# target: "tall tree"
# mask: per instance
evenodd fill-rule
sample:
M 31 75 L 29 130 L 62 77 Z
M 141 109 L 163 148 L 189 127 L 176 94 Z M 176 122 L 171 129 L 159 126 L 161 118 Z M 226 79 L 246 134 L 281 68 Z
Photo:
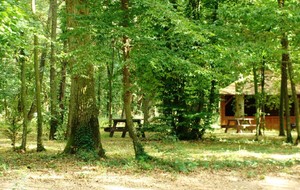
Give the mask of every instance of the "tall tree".
M 288 51 L 289 49 L 289 42 L 287 34 L 285 31 L 283 31 L 281 39 L 281 45 L 283 52 L 282 51 L 281 66 L 281 72 L 282 70 L 281 77 L 281 81 L 282 79 L 281 86 L 281 91 L 280 98 L 283 100 L 285 113 L 285 120 L 287 135 L 287 143 L 291 143 L 293 142 L 291 132 L 290 112 L 289 103 L 289 99 L 287 86 L 288 74 L 288 65 L 290 61 L 290 56 Z M 278 0 L 278 4 L 280 9 L 283 9 L 285 4 L 285 0 Z M 283 28 L 282 28 L 283 30 L 285 29 Z
M 22 125 L 23 127 L 22 140 L 20 149 L 24 151 L 26 151 L 27 139 L 27 118 L 27 107 L 26 100 L 27 102 L 26 85 L 26 72 L 27 68 L 26 65 L 24 49 L 21 49 L 20 56 L 21 56 L 20 60 L 21 64 L 21 101 L 23 121 Z
M 67 26 L 69 30 L 69 53 L 72 53 L 72 57 L 69 61 L 72 70 L 71 83 L 71 88 L 69 112 L 68 125 L 70 131 L 67 144 L 64 150 L 65 153 L 76 153 L 79 151 L 89 151 L 96 152 L 101 157 L 105 156 L 104 150 L 101 143 L 98 118 L 98 109 L 96 103 L 94 72 L 94 68 L 90 57 L 86 56 L 89 45 L 91 45 L 91 36 L 88 29 L 89 23 L 84 20 L 89 14 L 89 0 L 66 0 L 67 18 Z
M 35 81 L 35 94 L 37 110 L 37 150 L 38 152 L 43 151 L 45 150 L 42 139 L 43 131 L 43 119 L 42 114 L 41 95 L 41 91 L 40 74 L 38 60 L 38 38 L 37 34 L 34 34 L 34 61 Z M 32 11 L 35 16 L 36 13 L 36 4 L 35 0 L 33 0 L 31 1 L 32 5 Z
M 57 102 L 58 104 L 57 97 L 57 90 L 56 69 L 56 50 L 57 22 L 57 0 L 50 0 L 50 9 L 52 14 L 51 21 L 51 41 L 50 62 L 50 115 L 51 113 L 50 122 L 50 129 L 49 138 L 50 140 L 54 140 L 56 131 L 59 124 L 58 108 Z
M 136 130 L 134 128 L 133 123 L 131 103 L 132 99 L 132 94 L 131 89 L 132 87 L 130 74 L 130 41 L 129 37 L 124 34 L 123 39 L 123 60 L 124 64 L 123 69 L 123 79 L 124 107 L 127 126 L 131 139 L 132 137 L 135 154 L 136 159 L 139 159 L 146 156 L 146 154 L 142 145 L 140 141 L 137 136 Z M 129 0 L 121 0 L 121 8 L 123 12 L 123 27 L 128 27 L 129 25 Z

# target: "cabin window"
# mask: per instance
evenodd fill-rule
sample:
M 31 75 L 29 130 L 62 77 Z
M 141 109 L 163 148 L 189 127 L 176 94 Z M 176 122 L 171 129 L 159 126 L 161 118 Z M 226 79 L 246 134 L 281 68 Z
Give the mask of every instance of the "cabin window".
M 267 96 L 267 98 L 265 106 L 265 112 L 267 116 L 279 116 L 279 97 L 277 96 Z M 244 100 L 245 105 L 244 107 L 246 116 L 254 116 L 256 112 L 255 104 L 255 100 L 254 96 L 252 96 L 248 95 L 250 96 L 245 96 L 245 102 Z M 226 95 L 224 98 L 225 104 L 225 116 L 234 116 L 235 104 L 235 100 L 234 96 L 230 95 Z M 294 103 L 291 103 L 290 106 L 290 115 L 292 116 L 296 115 L 294 113 Z

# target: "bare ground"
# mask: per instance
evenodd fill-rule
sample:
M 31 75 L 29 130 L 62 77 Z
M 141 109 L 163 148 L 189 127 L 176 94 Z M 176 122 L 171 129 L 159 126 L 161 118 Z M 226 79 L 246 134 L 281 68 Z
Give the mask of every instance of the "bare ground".
M 35 190 L 39 189 L 48 190 L 69 190 L 73 189 L 86 190 L 94 189 L 105 190 L 175 190 L 228 189 L 232 190 L 237 189 L 254 190 L 263 189 L 265 190 L 300 189 L 300 166 L 291 167 L 288 172 L 274 173 L 271 172 L 266 175 L 262 176 L 243 177 L 239 171 L 209 170 L 199 170 L 189 174 L 180 174 L 155 172 L 140 174 L 113 173 L 108 171 L 99 171 L 98 168 L 92 167 L 84 167 L 77 171 L 69 171 L 41 170 L 32 171 L 29 169 L 6 171 L 0 178 L 0 189 L 9 190 Z

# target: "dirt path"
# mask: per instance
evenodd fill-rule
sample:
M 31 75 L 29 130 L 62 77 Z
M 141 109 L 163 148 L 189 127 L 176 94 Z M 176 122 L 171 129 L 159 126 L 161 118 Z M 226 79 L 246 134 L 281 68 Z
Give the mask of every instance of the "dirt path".
M 259 179 L 257 177 L 251 178 L 244 178 L 240 176 L 240 173 L 232 171 L 228 172 L 224 171 L 215 171 L 201 170 L 188 175 L 182 174 L 158 173 L 154 173 L 148 176 L 145 174 L 134 175 L 130 174 L 120 174 L 102 171 L 98 171 L 94 168 L 84 168 L 79 171 L 70 171 L 58 172 L 50 170 L 40 171 L 30 171 L 24 172 L 27 170 L 17 171 L 7 171 L 4 175 L 0 177 L 0 189 L 9 190 L 37 190 L 41 189 L 46 190 L 91 190 L 89 189 L 98 190 L 177 190 L 228 189 L 232 190 L 236 189 L 255 190 L 261 189 L 265 190 L 283 190 L 281 189 L 295 190 L 300 188 L 300 166 L 292 168 L 291 174 L 281 173 L 271 173 Z

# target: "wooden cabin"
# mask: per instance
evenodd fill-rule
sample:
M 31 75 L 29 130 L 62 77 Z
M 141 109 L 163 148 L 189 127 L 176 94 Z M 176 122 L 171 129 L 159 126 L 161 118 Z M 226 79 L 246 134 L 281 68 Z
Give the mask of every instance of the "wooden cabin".
M 253 77 L 249 77 L 251 76 L 241 79 L 232 83 L 228 86 L 219 90 L 221 98 L 220 105 L 220 125 L 226 125 L 228 120 L 236 117 L 254 118 L 255 113 L 256 113 L 254 93 L 254 86 Z M 265 94 L 266 98 L 265 105 L 265 114 L 266 112 L 265 121 L 265 125 L 267 129 L 274 129 L 278 130 L 280 125 L 279 116 L 280 85 L 280 81 L 277 77 L 281 75 L 280 74 L 275 77 L 276 75 L 269 73 L 265 75 Z M 290 105 L 291 123 L 295 123 L 294 109 L 294 105 L 292 102 Z M 297 89 L 298 100 L 300 96 L 300 88 L 298 85 L 296 91 Z M 238 117 L 236 112 L 243 112 L 243 116 L 239 113 Z M 259 84 L 259 92 L 261 92 L 261 87 Z

